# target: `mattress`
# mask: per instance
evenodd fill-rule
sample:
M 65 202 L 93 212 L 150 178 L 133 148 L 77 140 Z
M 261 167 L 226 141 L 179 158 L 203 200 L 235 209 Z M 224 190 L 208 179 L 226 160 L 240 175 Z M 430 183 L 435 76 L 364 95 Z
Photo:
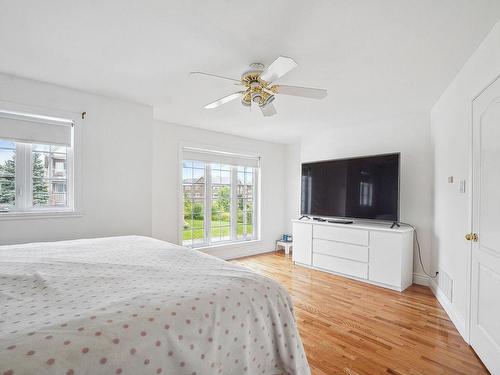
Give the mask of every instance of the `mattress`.
M 127 236 L 7 246 L 0 246 L 0 375 L 36 374 L 91 375 L 104 374 L 311 374 L 295 322 L 292 301 L 284 288 L 272 280 L 242 267 L 184 247 L 141 236 Z

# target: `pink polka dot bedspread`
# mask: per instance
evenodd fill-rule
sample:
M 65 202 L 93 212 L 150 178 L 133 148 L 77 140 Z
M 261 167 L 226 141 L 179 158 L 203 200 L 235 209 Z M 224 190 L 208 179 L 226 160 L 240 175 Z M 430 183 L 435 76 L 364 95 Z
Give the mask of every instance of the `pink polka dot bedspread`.
M 296 326 L 291 299 L 285 289 L 275 282 L 250 270 L 199 252 L 147 237 L 126 236 L 7 246 L 0 246 L 0 375 L 43 374 L 77 375 L 82 374 L 173 374 L 178 375 L 235 374 L 311 374 Z

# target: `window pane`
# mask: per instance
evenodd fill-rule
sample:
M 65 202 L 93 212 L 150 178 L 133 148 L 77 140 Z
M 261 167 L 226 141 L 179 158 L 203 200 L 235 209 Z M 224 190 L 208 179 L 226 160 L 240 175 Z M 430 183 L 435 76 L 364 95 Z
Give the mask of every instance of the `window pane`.
M 185 199 L 195 199 L 204 198 L 205 192 L 205 185 L 202 183 L 199 183 L 195 184 L 188 184 L 183 186 L 184 194 Z
M 238 202 L 237 215 L 237 223 L 243 223 L 244 216 L 243 211 L 243 206 L 239 206 L 241 205 Z M 242 202 L 242 200 L 239 200 L 239 202 Z
M 40 145 L 34 144 L 32 147 L 32 192 L 33 206 L 38 207 L 42 206 L 49 207 L 63 207 L 68 206 L 67 197 L 67 147 L 50 145 Z
M 246 213 L 245 218 L 246 219 L 245 222 L 248 226 L 249 225 L 253 223 L 253 215 L 252 211 L 248 210 Z
M 221 231 L 219 227 L 212 227 L 211 234 L 211 242 L 219 242 L 221 239 Z
M 245 178 L 245 174 L 241 172 L 238 172 L 237 174 L 237 178 L 238 182 L 237 180 L 238 185 L 240 185 L 244 184 Z
M 230 185 L 220 185 L 212 187 L 212 208 L 211 219 L 212 235 L 211 242 L 216 242 L 230 239 L 231 227 L 231 189 Z M 229 173 L 225 171 L 221 171 L 222 174 Z M 230 175 L 228 177 L 230 180 Z
M 51 145 L 50 147 L 50 151 L 53 153 L 58 153 L 65 154 L 66 152 L 66 147 L 64 146 Z
M 230 240 L 230 236 L 231 230 L 230 232 L 230 227 L 226 226 L 225 227 L 221 227 L 220 232 L 221 230 L 221 241 L 226 241 Z
M 192 168 L 189 168 L 183 167 L 183 184 L 192 183 Z
M 193 182 L 198 183 L 200 182 L 200 179 L 204 179 L 205 171 L 204 169 L 194 168 L 193 171 Z M 204 180 L 203 181 L 204 183 Z
M 0 149 L 0 177 L 14 177 L 15 175 L 15 150 Z
M 49 181 L 45 179 L 37 178 L 33 178 L 33 205 L 36 206 L 44 205 L 49 205 L 50 194 L 49 193 Z
M 16 189 L 15 182 L 15 151 L 16 147 L 15 143 L 5 140 L 0 140 L 0 206 L 14 206 L 15 204 Z
M 204 218 L 205 206 L 205 162 L 184 160 L 183 163 L 183 198 L 184 196 L 183 211 L 184 220 L 183 227 L 183 244 L 187 246 L 192 246 L 196 244 L 203 244 L 205 241 Z
M 237 212 L 237 239 L 242 240 L 248 240 L 253 239 L 253 216 L 254 194 L 255 194 L 253 174 L 254 170 L 252 167 L 238 167 L 237 205 L 238 203 Z
M 204 169 L 205 167 L 205 162 L 199 161 L 192 161 L 193 165 L 193 168 Z
M 221 182 L 221 175 L 220 170 L 216 170 L 212 169 L 211 176 L 212 180 L 212 184 L 220 184 Z
M 41 152 L 50 152 L 50 145 L 46 145 L 34 144 L 32 146 L 32 151 Z
M 221 184 L 230 184 L 231 182 L 231 176 L 229 171 L 221 171 Z
M 245 184 L 250 185 L 254 184 L 253 183 L 253 173 L 245 173 Z
M 195 228 L 203 228 L 204 226 L 204 201 L 200 200 L 195 201 L 194 199 L 192 202 L 192 227 Z
M 253 225 L 249 224 L 247 225 L 246 226 L 246 238 L 248 239 L 252 239 L 253 237 Z
M 0 177 L 0 206 L 11 205 L 15 205 L 15 177 Z
M 66 178 L 66 161 L 67 160 L 63 159 L 54 158 L 52 161 L 52 177 L 59 178 Z

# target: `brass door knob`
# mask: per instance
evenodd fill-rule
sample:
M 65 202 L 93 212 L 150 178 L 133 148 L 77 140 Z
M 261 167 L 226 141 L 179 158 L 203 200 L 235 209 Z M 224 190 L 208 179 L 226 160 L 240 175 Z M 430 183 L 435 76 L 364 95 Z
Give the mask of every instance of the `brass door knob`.
M 465 239 L 468 241 L 472 241 L 476 242 L 478 241 L 478 237 L 477 233 L 468 233 L 467 235 L 466 233 Z

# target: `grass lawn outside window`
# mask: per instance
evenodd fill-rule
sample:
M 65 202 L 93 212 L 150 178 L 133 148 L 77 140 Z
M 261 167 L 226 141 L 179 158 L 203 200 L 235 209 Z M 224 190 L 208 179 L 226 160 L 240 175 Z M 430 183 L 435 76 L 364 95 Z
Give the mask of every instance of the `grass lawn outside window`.
M 183 232 L 183 241 L 190 240 L 191 238 L 195 240 L 198 239 L 200 240 L 203 239 L 203 226 L 204 224 L 202 219 L 191 219 L 189 220 L 185 220 L 185 222 L 188 226 Z M 220 223 L 225 227 L 219 228 L 212 228 L 212 236 L 219 236 L 219 229 L 222 233 L 220 234 L 223 236 L 229 236 L 230 232 L 229 221 L 223 222 Z M 237 223 L 237 235 L 240 236 L 243 234 L 243 223 Z M 247 233 L 253 233 L 253 225 L 247 225 Z M 192 238 L 191 235 L 191 229 L 193 229 L 192 232 Z

